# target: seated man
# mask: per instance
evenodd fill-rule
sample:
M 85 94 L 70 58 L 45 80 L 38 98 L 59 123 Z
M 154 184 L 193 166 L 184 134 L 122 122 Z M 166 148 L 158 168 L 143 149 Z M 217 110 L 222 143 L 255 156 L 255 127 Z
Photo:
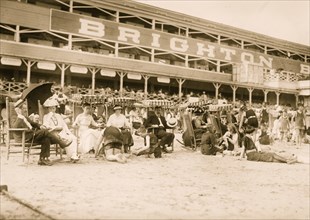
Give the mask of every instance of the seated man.
M 161 139 L 159 144 L 163 151 L 163 152 L 167 153 L 171 153 L 167 150 L 167 147 L 172 145 L 174 138 L 174 134 L 172 133 L 166 132 L 166 128 L 167 130 L 169 128 L 165 119 L 165 117 L 161 116 L 161 107 L 157 106 L 156 108 L 155 106 L 155 114 L 153 114 L 149 115 L 146 121 L 145 126 L 147 128 L 153 128 L 154 130 L 154 134 L 158 137 L 156 138 Z
M 196 108 L 193 112 L 195 115 L 194 119 L 192 121 L 195 137 L 196 139 L 200 139 L 201 138 L 202 134 L 206 132 L 206 124 L 203 120 L 203 116 L 204 112 L 203 109 L 200 108 Z
M 72 141 L 67 141 L 61 138 L 57 135 L 53 134 L 47 130 L 45 126 L 39 124 L 34 122 L 27 117 L 27 107 L 24 103 L 20 103 L 15 109 L 17 114 L 17 118 L 13 126 L 15 128 L 29 128 L 25 135 L 25 139 L 27 143 L 36 143 L 41 144 L 40 158 L 38 162 L 39 165 L 48 165 L 48 166 L 52 165 L 49 159 L 50 153 L 50 144 L 59 144 L 60 148 L 64 148 L 70 145 Z M 14 136 L 15 140 L 20 141 L 22 138 L 22 132 L 15 132 Z

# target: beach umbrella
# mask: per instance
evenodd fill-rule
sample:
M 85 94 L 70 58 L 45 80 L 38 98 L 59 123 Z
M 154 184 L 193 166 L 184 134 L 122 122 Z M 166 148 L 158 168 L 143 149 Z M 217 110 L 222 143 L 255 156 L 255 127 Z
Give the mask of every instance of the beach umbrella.
M 51 88 L 53 84 L 54 83 L 44 83 L 42 84 L 31 84 L 23 91 L 21 96 L 19 100 L 15 103 L 15 106 L 17 106 L 24 101 L 27 100 L 28 108 L 28 115 L 32 114 L 33 113 L 38 113 L 38 99 L 42 105 L 47 99 L 53 95 Z

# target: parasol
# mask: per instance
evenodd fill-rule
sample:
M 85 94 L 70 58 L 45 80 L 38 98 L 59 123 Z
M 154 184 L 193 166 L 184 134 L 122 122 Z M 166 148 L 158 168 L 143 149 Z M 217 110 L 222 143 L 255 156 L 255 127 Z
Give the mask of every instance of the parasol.
M 32 114 L 33 113 L 38 113 L 38 100 L 40 100 L 40 102 L 43 106 L 43 104 L 47 99 L 53 95 L 51 88 L 53 84 L 54 83 L 45 83 L 41 84 L 31 84 L 23 91 L 21 96 L 19 100 L 15 103 L 15 106 L 24 101 L 27 100 L 28 108 L 28 115 Z

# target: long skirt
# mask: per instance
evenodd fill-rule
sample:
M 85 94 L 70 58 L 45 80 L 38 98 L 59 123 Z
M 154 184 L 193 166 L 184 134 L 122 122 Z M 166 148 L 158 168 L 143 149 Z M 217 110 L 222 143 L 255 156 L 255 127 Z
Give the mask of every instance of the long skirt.
M 93 129 L 88 128 L 88 129 L 80 131 L 79 142 L 80 140 L 79 147 L 79 151 L 84 154 L 89 152 L 90 150 L 95 149 L 98 143 L 97 143 L 100 137 L 101 133 L 101 131 Z

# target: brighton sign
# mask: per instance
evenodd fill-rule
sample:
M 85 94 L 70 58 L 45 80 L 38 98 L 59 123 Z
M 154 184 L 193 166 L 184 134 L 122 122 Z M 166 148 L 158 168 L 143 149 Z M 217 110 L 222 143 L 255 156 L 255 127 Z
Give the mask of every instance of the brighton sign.
M 168 51 L 181 54 L 185 54 L 197 57 L 204 57 L 211 60 L 220 60 L 233 63 L 247 63 L 257 65 L 265 68 L 276 69 L 281 69 L 297 73 L 306 74 L 310 74 L 310 67 L 308 64 L 293 60 L 265 55 L 236 48 L 217 44 L 187 37 L 178 36 L 160 31 L 148 29 L 122 23 L 119 23 L 97 18 L 51 9 L 50 30 L 56 32 L 74 34 L 76 35 L 125 44 L 129 44 L 147 48 L 155 49 L 164 51 Z

